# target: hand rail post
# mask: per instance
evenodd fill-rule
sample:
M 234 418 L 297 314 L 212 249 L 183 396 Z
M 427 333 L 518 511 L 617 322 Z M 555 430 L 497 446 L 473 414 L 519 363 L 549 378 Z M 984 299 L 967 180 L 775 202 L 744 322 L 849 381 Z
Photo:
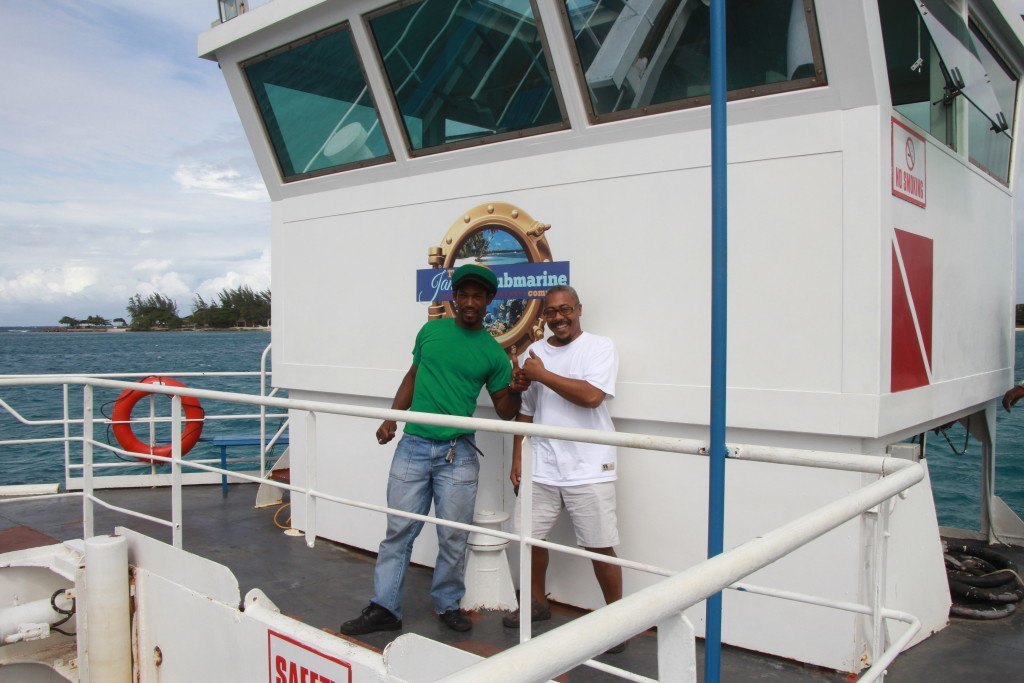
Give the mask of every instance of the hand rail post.
M 83 388 L 83 422 L 82 426 L 83 446 L 82 450 L 83 470 L 83 534 L 85 539 L 93 538 L 94 534 L 93 478 L 93 386 L 86 384 Z
M 171 395 L 171 442 L 172 446 L 171 453 L 172 461 L 171 465 L 172 473 L 172 543 L 175 548 L 182 549 L 182 468 L 181 464 L 182 454 L 182 408 L 180 395 Z
M 264 479 L 267 475 L 266 464 L 267 443 L 266 440 L 266 405 L 262 404 L 259 406 L 260 414 L 260 477 Z M 261 398 L 266 397 L 267 383 L 267 379 L 266 364 L 267 356 L 271 349 L 272 344 L 268 344 L 261 355 L 260 368 L 260 394 Z
M 70 406 L 69 399 L 70 387 L 66 382 L 62 386 L 63 409 L 62 416 L 64 444 L 63 442 L 64 455 L 65 489 L 67 488 L 68 481 L 70 477 L 70 454 L 71 450 L 70 443 Z
M 532 558 L 533 546 L 527 542 L 527 538 L 532 538 L 532 437 L 524 437 L 522 442 L 520 492 L 520 514 L 519 527 L 520 541 L 519 582 L 520 586 L 519 609 L 520 642 L 526 642 L 532 638 Z
M 306 415 L 306 439 L 307 451 L 305 455 L 306 469 L 305 494 L 306 522 L 305 539 L 308 547 L 313 548 L 315 543 L 316 533 L 316 499 L 312 492 L 316 489 L 317 483 L 316 479 L 317 467 L 317 425 L 316 412 L 308 411 Z
M 874 533 L 873 537 L 871 577 L 872 581 L 870 588 L 871 623 L 872 627 L 871 660 L 872 664 L 876 663 L 883 655 L 885 651 L 886 631 L 883 616 L 887 576 L 887 552 L 889 535 L 890 501 L 886 500 L 870 511 L 865 513 L 873 518 Z M 884 670 L 879 676 L 879 680 L 884 680 Z
M 148 399 L 150 412 L 149 417 L 149 437 L 148 444 L 151 451 L 156 446 L 156 394 L 150 394 Z M 156 474 L 158 465 L 156 461 L 150 461 L 151 474 Z M 129 420 L 130 423 L 130 415 Z
M 695 683 L 697 679 L 696 658 L 696 640 L 692 624 L 683 612 L 679 612 L 664 619 L 657 623 L 658 653 L 658 683 Z

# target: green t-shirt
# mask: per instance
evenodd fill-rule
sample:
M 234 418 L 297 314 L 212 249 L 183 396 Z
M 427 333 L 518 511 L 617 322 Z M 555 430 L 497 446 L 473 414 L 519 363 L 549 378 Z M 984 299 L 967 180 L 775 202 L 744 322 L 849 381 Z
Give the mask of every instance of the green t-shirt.
M 413 352 L 413 363 L 417 367 L 411 411 L 471 417 L 475 409 L 481 386 L 486 386 L 488 392 L 492 394 L 508 386 L 511 380 L 511 363 L 504 351 L 487 330 L 466 330 L 458 326 L 451 317 L 427 322 L 418 333 Z M 407 423 L 404 432 L 434 440 L 449 440 L 463 434 L 473 434 L 471 430 Z

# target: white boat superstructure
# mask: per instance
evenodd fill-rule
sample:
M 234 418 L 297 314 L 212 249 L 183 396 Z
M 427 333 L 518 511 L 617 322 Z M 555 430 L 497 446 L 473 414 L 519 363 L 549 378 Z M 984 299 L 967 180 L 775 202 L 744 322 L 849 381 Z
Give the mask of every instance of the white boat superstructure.
M 219 63 L 273 201 L 274 380 L 295 398 L 386 406 L 408 365 L 411 341 L 422 320 L 451 312 L 431 277 L 469 257 L 491 264 L 507 284 L 505 307 L 494 311 L 490 329 L 509 350 L 537 336 L 536 278 L 565 273 L 583 296 L 587 328 L 615 339 L 622 361 L 612 414 L 619 431 L 704 440 L 708 424 L 710 259 L 707 1 L 512 0 L 437 2 L 274 0 L 202 34 L 198 52 Z M 982 529 L 992 529 L 993 400 L 1011 385 L 1014 264 L 1012 149 L 1020 130 L 1017 83 L 1024 70 L 1021 18 L 1002 0 L 727 1 L 729 41 L 729 246 L 728 441 L 882 457 L 891 446 L 960 418 L 985 445 Z M 703 461 L 623 447 L 618 484 L 622 556 L 681 571 L 705 556 L 707 469 Z M 865 618 L 788 605 L 768 619 L 763 597 L 730 594 L 725 605 L 724 642 L 845 671 L 857 671 L 869 660 Z M 725 547 L 736 547 L 863 485 L 863 474 L 751 464 L 732 458 L 727 471 Z M 926 486 L 896 504 L 885 576 L 892 606 L 920 617 L 923 637 L 945 626 L 949 606 L 934 506 Z M 764 586 L 863 602 L 874 524 L 860 518 L 755 575 Z M 385 490 L 386 459 L 362 421 L 339 418 L 318 421 L 313 451 L 305 425 L 292 424 L 296 484 L 312 459 L 320 486 L 339 496 Z M 511 511 L 513 496 L 506 479 L 510 439 L 484 436 L 479 508 Z M 319 534 L 373 550 L 384 532 L 384 519 L 329 505 L 319 513 Z M 553 563 L 552 598 L 588 608 L 601 603 L 584 559 Z M 435 553 L 430 539 L 421 538 L 413 559 L 428 564 Z M 650 585 L 654 578 L 629 575 L 627 593 Z M 687 612 L 700 635 L 704 615 L 697 609 Z M 338 315 L 317 315 L 326 296 Z M 564 526 L 553 538 L 571 543 Z
M 983 443 L 982 535 L 1022 534 L 1020 521 L 994 496 L 994 400 L 1011 384 L 1013 355 L 1013 173 L 1024 46 L 1021 22 L 1006 0 L 729 0 L 729 227 L 728 458 L 724 554 L 705 563 L 710 300 L 710 147 L 708 133 L 708 3 L 703 0 L 273 0 L 223 21 L 200 37 L 199 55 L 219 63 L 273 202 L 273 381 L 289 398 L 222 395 L 197 389 L 147 385 L 148 392 L 228 401 L 289 412 L 291 483 L 269 484 L 292 492 L 292 525 L 306 535 L 373 551 L 385 532 L 384 496 L 390 450 L 374 443 L 374 421 L 384 418 L 473 427 L 483 452 L 477 512 L 510 513 L 515 497 L 507 478 L 513 432 L 616 444 L 619 449 L 618 499 L 626 598 L 455 675 L 465 680 L 544 680 L 652 625 L 658 625 L 660 680 L 693 680 L 693 639 L 704 632 L 703 599 L 726 586 L 723 639 L 728 644 L 874 679 L 896 653 L 946 627 L 950 602 L 927 469 L 925 432 L 958 419 Z M 510 354 L 543 335 L 538 299 L 552 283 L 571 282 L 586 305 L 585 328 L 614 339 L 621 358 L 612 435 L 500 422 L 482 401 L 475 419 L 404 413 L 386 409 L 406 370 L 414 334 L 425 319 L 451 315 L 449 272 L 470 260 L 491 266 L 501 285 L 485 324 Z M 131 555 L 136 581 L 137 616 L 132 661 L 140 680 L 191 680 L 208 657 L 225 667 L 240 647 L 259 649 L 253 676 L 287 680 L 275 666 L 273 636 L 332 661 L 384 661 L 296 625 L 290 632 L 259 596 L 239 610 L 227 578 L 215 586 L 179 580 L 191 601 L 216 611 L 217 637 L 179 632 L 163 606 L 180 601 L 164 580 L 183 560 L 181 488 L 185 468 L 220 477 L 218 463 L 181 463 L 182 404 L 175 400 L 171 421 L 170 516 L 142 518 L 170 529 L 172 546 Z M 555 548 L 548 585 L 554 601 L 589 609 L 601 605 L 588 560 L 563 524 L 545 541 L 479 527 L 477 534 L 511 541 L 509 559 L 528 589 L 526 546 Z M 0 386 L 55 383 L 82 388 L 84 413 L 78 434 L 65 410 L 62 443 L 81 445 L 83 538 L 96 534 L 94 453 L 115 448 L 96 439 L 92 392 L 133 387 L 112 377 L 0 378 Z M 374 669 L 351 680 L 435 680 L 471 662 L 453 654 L 447 671 Z M 436 546 L 426 533 L 414 548 L 414 562 L 432 563 Z M 76 666 L 85 681 L 90 666 L 80 638 Z M 129 548 L 157 548 L 126 533 Z M 152 642 L 177 642 L 173 657 Z

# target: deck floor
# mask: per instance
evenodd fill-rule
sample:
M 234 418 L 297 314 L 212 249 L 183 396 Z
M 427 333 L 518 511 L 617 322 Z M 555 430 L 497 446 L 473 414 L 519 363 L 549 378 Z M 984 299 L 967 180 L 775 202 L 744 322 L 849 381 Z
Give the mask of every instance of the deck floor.
M 356 616 L 371 596 L 374 555 L 320 539 L 311 550 L 301 537 L 287 535 L 273 523 L 275 508 L 253 509 L 255 486 L 234 484 L 225 496 L 218 486 L 187 487 L 184 492 L 184 548 L 228 566 L 237 577 L 243 597 L 250 588 L 261 588 L 283 612 L 313 626 L 335 632 L 340 622 Z M 888 681 L 897 681 L 1012 680 L 1019 676 L 1019 663 L 1024 660 L 1024 615 L 1018 613 L 1006 619 L 990 622 L 954 619 L 949 627 L 901 656 L 889 669 Z M 433 614 L 429 591 L 431 570 L 414 566 L 406 577 L 404 631 L 370 634 L 359 638 L 361 643 L 379 650 L 403 632 L 412 632 L 485 656 L 516 645 L 519 631 L 502 627 L 500 612 L 473 613 L 474 629 L 462 635 L 446 628 Z M 0 552 L 81 537 L 81 500 L 75 497 L 43 501 L 0 503 Z M 725 681 L 850 681 L 851 676 L 724 646 L 721 678 Z M 634 637 L 625 653 L 601 656 L 600 660 L 652 678 L 657 678 L 657 637 L 652 631 Z M 169 489 L 124 489 L 103 491 L 99 496 L 112 504 L 165 518 L 171 514 Z M 108 533 L 116 526 L 127 526 L 170 543 L 169 529 L 97 507 L 96 533 Z M 584 666 L 559 676 L 560 681 L 611 681 L 620 679 Z M 535 633 L 542 633 L 580 615 L 577 609 L 554 605 L 552 621 L 536 624 Z M 703 643 L 698 640 L 698 675 L 703 677 Z

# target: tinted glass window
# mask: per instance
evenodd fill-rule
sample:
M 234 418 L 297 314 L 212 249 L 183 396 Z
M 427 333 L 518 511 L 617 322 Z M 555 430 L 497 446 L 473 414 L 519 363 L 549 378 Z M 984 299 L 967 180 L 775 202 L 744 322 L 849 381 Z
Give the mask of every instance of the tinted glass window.
M 968 125 L 969 129 L 968 148 L 970 160 L 1003 183 L 1008 182 L 1013 141 L 1010 135 L 1010 129 L 1000 130 L 1004 123 L 1011 124 L 1014 118 L 1017 80 L 999 57 L 992 46 L 983 36 L 973 22 L 970 27 L 974 44 L 1004 119 L 995 121 L 971 102 L 968 109 Z
M 950 147 L 954 147 L 954 113 L 946 67 L 932 41 L 928 30 L 913 0 L 879 0 L 879 10 L 886 57 L 891 98 L 894 109 Z
M 963 16 L 951 7 L 946 0 L 915 0 L 916 7 L 947 70 L 950 81 L 957 93 L 962 95 L 978 109 L 984 112 L 1001 129 L 1006 129 L 1006 121 L 972 35 Z
M 347 26 L 341 26 L 246 62 L 242 65 L 284 178 L 288 180 L 390 158 L 389 148 L 381 128 L 377 112 L 367 87 Z
M 530 0 L 424 0 L 400 5 L 370 18 L 369 24 L 413 151 L 478 140 L 498 135 L 563 127 L 564 120 Z
M 593 112 L 602 115 L 706 96 L 710 94 L 710 9 L 702 0 L 566 0 L 565 6 Z M 730 91 L 746 95 L 823 83 L 817 71 L 808 20 L 812 8 L 802 0 L 726 0 L 727 44 L 727 84 Z

